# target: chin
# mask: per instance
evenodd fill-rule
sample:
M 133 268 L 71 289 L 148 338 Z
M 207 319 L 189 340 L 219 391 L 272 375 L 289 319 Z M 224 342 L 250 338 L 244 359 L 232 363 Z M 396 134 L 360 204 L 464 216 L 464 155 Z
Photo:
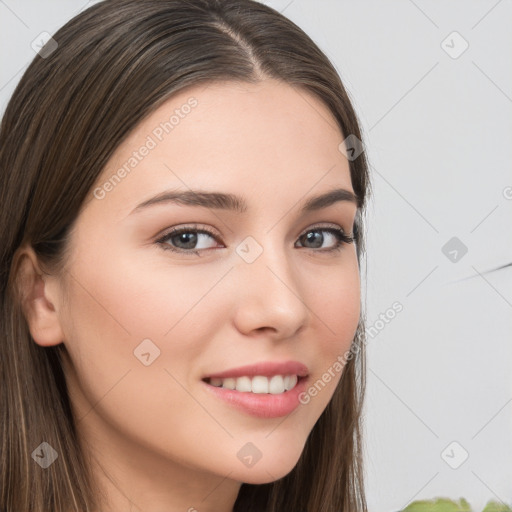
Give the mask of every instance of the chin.
M 254 466 L 243 469 L 238 468 L 236 472 L 236 479 L 243 483 L 260 485 L 274 482 L 288 475 L 296 466 L 300 456 L 300 452 L 297 457 L 291 456 L 287 458 L 282 458 L 282 453 L 278 456 L 282 459 L 278 461 L 268 460 L 264 461 L 262 457 Z

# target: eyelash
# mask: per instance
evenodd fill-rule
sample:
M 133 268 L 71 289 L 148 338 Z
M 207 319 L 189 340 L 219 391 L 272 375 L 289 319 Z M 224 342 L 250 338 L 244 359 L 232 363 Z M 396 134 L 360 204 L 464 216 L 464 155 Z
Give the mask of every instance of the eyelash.
M 169 239 L 180 234 L 187 233 L 206 234 L 210 236 L 219 243 L 217 235 L 208 229 L 198 229 L 197 225 L 179 228 L 174 228 L 158 239 L 155 243 L 160 244 L 163 250 L 169 250 L 173 252 L 184 254 L 194 254 L 200 257 L 200 251 L 204 251 L 209 249 L 192 250 L 178 249 L 166 242 Z M 355 242 L 355 237 L 346 234 L 343 229 L 331 227 L 318 226 L 318 227 L 311 228 L 304 232 L 299 237 L 299 239 L 310 232 L 319 232 L 326 231 L 336 236 L 339 239 L 334 247 L 327 249 L 318 249 L 310 248 L 312 251 L 324 253 L 333 253 L 341 250 L 345 244 L 350 244 Z

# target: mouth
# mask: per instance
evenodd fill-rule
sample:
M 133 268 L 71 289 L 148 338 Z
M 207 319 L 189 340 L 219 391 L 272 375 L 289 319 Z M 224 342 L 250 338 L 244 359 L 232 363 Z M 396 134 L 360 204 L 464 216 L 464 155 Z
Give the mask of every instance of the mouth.
M 309 370 L 304 364 L 294 361 L 289 361 L 284 363 L 270 362 L 264 362 L 232 369 L 202 377 L 206 392 L 243 413 L 262 418 L 274 418 L 287 415 L 294 411 L 300 404 L 299 397 L 304 392 L 309 376 Z
M 213 378 L 206 378 L 202 380 L 212 386 L 225 389 L 238 391 L 243 393 L 266 394 L 273 394 L 275 395 L 285 393 L 295 388 L 300 379 L 307 378 L 292 374 L 286 375 L 275 375 L 270 377 L 266 376 L 258 375 L 252 377 L 248 376 L 221 378 L 217 377 Z

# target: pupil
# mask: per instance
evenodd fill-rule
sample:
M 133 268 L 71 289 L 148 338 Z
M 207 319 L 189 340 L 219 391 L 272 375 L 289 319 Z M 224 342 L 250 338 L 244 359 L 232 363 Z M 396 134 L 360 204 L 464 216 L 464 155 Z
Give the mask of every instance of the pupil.
M 193 233 L 182 233 L 178 235 L 177 235 L 180 242 L 184 242 L 186 245 L 187 243 L 193 247 L 197 241 L 197 239 L 196 241 L 197 235 Z M 191 247 L 187 247 L 185 248 L 189 248 Z M 186 239 L 189 238 L 189 240 Z
M 308 241 L 313 241 L 314 243 L 314 238 L 316 237 L 318 242 L 320 243 L 315 246 L 316 247 L 321 247 L 323 239 L 323 235 L 318 231 L 313 231 L 306 235 L 306 237 Z

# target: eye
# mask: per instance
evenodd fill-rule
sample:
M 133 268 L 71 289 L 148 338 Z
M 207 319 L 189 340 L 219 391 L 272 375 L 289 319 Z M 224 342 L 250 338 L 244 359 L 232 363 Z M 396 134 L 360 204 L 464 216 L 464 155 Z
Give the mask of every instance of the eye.
M 343 229 L 332 227 L 316 227 L 309 230 L 299 237 L 299 240 L 304 240 L 306 244 L 312 244 L 314 247 L 305 247 L 314 249 L 322 246 L 325 241 L 334 241 L 334 245 L 318 252 L 330 252 L 340 250 L 344 244 L 349 244 L 355 241 L 354 237 L 346 234 Z M 321 233 L 327 233 L 327 236 L 326 236 Z
M 198 229 L 197 225 L 181 227 L 179 228 L 173 228 L 166 234 L 155 242 L 161 244 L 163 249 L 181 253 L 191 253 L 199 255 L 198 249 L 208 249 L 208 238 L 218 241 L 216 235 L 207 229 Z M 199 243 L 199 247 L 195 245 Z
M 174 252 L 185 254 L 194 254 L 200 257 L 200 250 L 205 250 L 213 248 L 212 243 L 207 240 L 209 239 L 220 244 L 217 236 L 211 231 L 205 228 L 199 229 L 197 225 L 192 225 L 172 229 L 155 241 L 165 250 L 170 250 Z M 323 253 L 336 251 L 341 249 L 344 244 L 349 244 L 355 241 L 354 237 L 346 234 L 343 229 L 335 227 L 315 227 L 302 234 L 298 239 L 301 243 L 298 247 L 302 247 L 308 249 L 323 249 L 317 252 Z M 321 248 L 326 241 L 331 242 L 327 248 Z

